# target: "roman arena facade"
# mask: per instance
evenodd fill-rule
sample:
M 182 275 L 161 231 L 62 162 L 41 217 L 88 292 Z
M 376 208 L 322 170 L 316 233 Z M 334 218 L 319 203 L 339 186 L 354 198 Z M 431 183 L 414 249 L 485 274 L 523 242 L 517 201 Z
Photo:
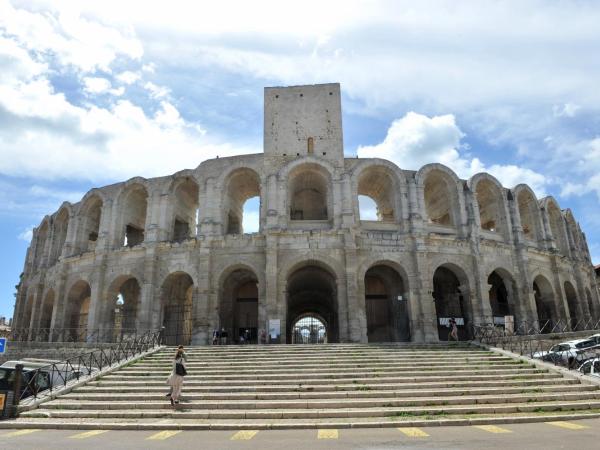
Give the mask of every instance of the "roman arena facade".
M 24 329 L 115 330 L 155 330 L 164 326 L 168 343 L 209 344 L 214 330 L 224 329 L 233 343 L 248 329 L 252 341 L 259 340 L 263 329 L 273 334 L 273 341 L 291 343 L 309 337 L 299 323 L 323 324 L 317 340 L 332 342 L 434 341 L 447 339 L 447 318 L 458 318 L 461 338 L 468 339 L 470 325 L 502 321 L 512 315 L 516 323 L 568 322 L 574 327 L 579 321 L 600 316 L 600 300 L 586 238 L 569 209 L 562 210 L 554 197 L 538 198 L 526 184 L 505 188 L 492 176 L 483 172 L 463 181 L 449 167 L 430 163 L 417 171 L 406 170 L 387 160 L 344 157 L 339 84 L 265 89 L 264 153 L 206 160 L 196 168 L 152 179 L 138 177 L 89 191 L 77 204 L 65 203 L 36 227 L 27 254 L 14 313 L 14 327 Z M 244 234 L 244 202 L 259 197 L 259 231 Z M 377 207 L 376 220 L 360 219 L 359 198 L 369 197 Z

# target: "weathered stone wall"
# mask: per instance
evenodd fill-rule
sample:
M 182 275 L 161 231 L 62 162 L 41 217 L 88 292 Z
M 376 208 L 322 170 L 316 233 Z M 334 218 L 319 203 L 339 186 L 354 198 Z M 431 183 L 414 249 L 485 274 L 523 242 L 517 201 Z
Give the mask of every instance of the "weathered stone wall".
M 280 148 L 261 154 L 207 160 L 193 170 L 184 170 L 171 176 L 148 179 L 137 177 L 125 182 L 92 190 L 77 204 L 64 203 L 56 213 L 46 217 L 34 231 L 15 310 L 15 327 L 86 327 L 91 330 L 120 326 L 154 330 L 177 317 L 184 325 L 185 342 L 207 343 L 213 330 L 222 327 L 221 306 L 244 283 L 255 282 L 258 302 L 258 328 L 266 328 L 268 319 L 281 319 L 284 342 L 292 303 L 307 297 L 300 286 L 309 284 L 313 290 L 331 300 L 327 310 L 340 341 L 367 341 L 369 332 L 365 279 L 372 266 L 383 265 L 391 268 L 400 276 L 410 327 L 412 341 L 438 340 L 437 281 L 440 267 L 451 272 L 456 279 L 454 293 L 470 323 L 487 322 L 493 314 L 489 274 L 496 273 L 503 281 L 511 313 L 521 320 L 535 321 L 542 318 L 538 305 L 546 305 L 553 320 L 576 319 L 600 315 L 599 295 L 585 237 L 569 210 L 561 211 L 553 197 L 538 200 L 525 184 L 508 190 L 489 174 L 478 174 L 465 182 L 444 165 L 430 164 L 417 171 L 403 170 L 387 160 L 344 158 L 334 147 L 341 142 L 341 115 L 329 114 L 339 102 L 339 92 L 325 84 L 326 100 L 319 104 L 319 90 L 307 96 L 317 103 L 308 110 L 331 121 L 328 126 L 309 120 L 300 121 L 304 138 L 330 134 L 332 148 L 324 155 L 305 145 L 285 154 Z M 260 232 L 243 235 L 240 216 L 245 199 L 260 196 Z M 367 195 L 378 205 L 379 221 L 360 220 L 358 196 Z M 293 276 L 308 265 L 324 273 L 316 282 L 311 274 L 291 286 Z M 292 124 L 268 131 L 281 137 Z M 285 94 L 299 95 L 301 86 Z M 332 107 L 329 92 L 338 95 Z M 287 91 L 281 87 L 264 95 Z M 296 100 L 291 116 L 299 112 Z M 264 117 L 271 120 L 273 109 Z

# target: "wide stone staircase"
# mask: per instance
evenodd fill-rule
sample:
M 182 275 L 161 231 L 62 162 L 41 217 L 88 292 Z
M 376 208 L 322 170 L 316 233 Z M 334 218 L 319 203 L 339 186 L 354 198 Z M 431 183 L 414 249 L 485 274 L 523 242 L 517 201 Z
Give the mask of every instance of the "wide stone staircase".
M 529 363 L 466 344 L 394 345 L 329 344 L 311 346 L 301 345 L 188 347 L 188 375 L 185 379 L 182 402 L 174 408 L 165 396 L 169 387 L 164 383 L 171 370 L 174 348 L 166 348 L 21 415 L 16 424 L 40 428 L 171 429 L 235 429 L 322 428 L 486 424 L 600 416 L 600 387 L 567 377 L 558 372 L 537 368 Z

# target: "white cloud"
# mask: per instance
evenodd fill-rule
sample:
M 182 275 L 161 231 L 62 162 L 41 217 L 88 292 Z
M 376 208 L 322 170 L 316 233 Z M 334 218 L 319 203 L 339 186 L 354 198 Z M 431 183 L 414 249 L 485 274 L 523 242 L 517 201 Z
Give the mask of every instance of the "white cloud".
M 24 241 L 29 242 L 31 241 L 33 234 L 33 226 L 30 226 L 30 227 L 18 234 L 17 238 Z
M 553 113 L 555 117 L 567 117 L 571 118 L 576 115 L 577 111 L 581 109 L 581 106 L 573 103 L 566 103 L 561 106 L 555 105 L 553 108 Z
M 125 84 L 129 85 L 132 84 L 141 79 L 141 74 L 137 72 L 127 71 L 117 74 L 116 79 L 118 80 Z
M 169 88 L 163 86 L 159 86 L 151 82 L 147 82 L 144 86 L 144 88 L 148 90 L 153 98 L 157 99 L 162 98 L 168 96 L 170 92 Z
M 88 92 L 93 94 L 97 94 L 109 91 L 111 87 L 110 81 L 104 78 L 96 77 L 85 77 L 83 79 L 84 85 L 84 89 Z
M 390 160 L 396 163 L 400 168 L 418 170 L 424 165 L 434 162 L 443 164 L 451 168 L 462 178 L 468 178 L 477 173 L 486 171 L 492 174 L 506 187 L 510 188 L 521 183 L 526 183 L 540 196 L 545 195 L 545 187 L 548 181 L 545 176 L 532 170 L 514 165 L 503 165 L 495 164 L 487 168 L 479 158 L 470 158 L 460 154 L 461 140 L 465 135 L 456 124 L 454 116 L 450 114 L 441 116 L 428 117 L 414 112 L 409 112 L 403 117 L 393 121 L 384 139 L 381 143 L 371 146 L 362 146 L 358 148 L 357 153 L 360 157 L 376 157 Z
M 260 220 L 258 211 L 244 211 L 243 217 L 243 221 L 242 225 L 244 233 L 253 233 L 258 232 L 259 228 L 259 222 Z

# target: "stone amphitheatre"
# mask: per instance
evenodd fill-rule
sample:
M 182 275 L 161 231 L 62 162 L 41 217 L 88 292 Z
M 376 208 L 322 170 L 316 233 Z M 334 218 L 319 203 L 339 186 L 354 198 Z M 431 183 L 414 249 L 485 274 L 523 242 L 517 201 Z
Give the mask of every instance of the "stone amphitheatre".
M 430 163 L 417 171 L 407 170 L 383 159 L 344 157 L 339 84 L 265 88 L 264 96 L 264 153 L 212 159 L 169 176 L 146 179 L 139 177 L 89 191 L 77 204 L 65 203 L 36 227 L 27 255 L 14 314 L 16 329 L 65 330 L 76 338 L 104 329 L 106 336 L 164 328 L 167 344 L 210 344 L 214 330 L 225 330 L 230 342 L 239 342 L 244 333 L 255 344 L 266 334 L 269 342 L 287 343 L 312 342 L 345 343 L 401 342 L 426 343 L 447 340 L 449 318 L 457 318 L 461 340 L 469 339 L 471 326 L 486 323 L 502 324 L 512 316 L 515 325 L 565 321 L 575 327 L 579 321 L 600 315 L 599 296 L 586 238 L 569 209 L 562 211 L 554 197 L 538 199 L 526 184 L 505 188 L 492 176 L 483 172 L 463 181 L 449 167 Z M 258 232 L 243 233 L 244 202 L 257 196 L 260 200 Z M 376 221 L 360 218 L 359 199 L 368 196 L 377 206 Z

